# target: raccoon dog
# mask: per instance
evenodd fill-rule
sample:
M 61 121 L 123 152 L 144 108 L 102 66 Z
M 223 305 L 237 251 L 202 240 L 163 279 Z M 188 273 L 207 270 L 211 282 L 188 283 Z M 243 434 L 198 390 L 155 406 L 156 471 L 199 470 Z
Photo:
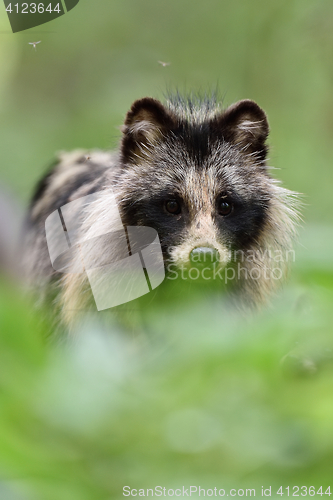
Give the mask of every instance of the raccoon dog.
M 45 238 L 45 220 L 54 211 L 72 201 L 96 192 L 112 190 L 115 195 L 123 226 L 147 226 L 157 230 L 168 274 L 177 269 L 188 269 L 208 261 L 214 264 L 214 278 L 231 282 L 233 293 L 237 290 L 240 301 L 258 304 L 266 300 L 286 271 L 297 219 L 297 195 L 281 186 L 270 175 L 266 164 L 267 148 L 266 141 L 269 131 L 266 113 L 252 100 L 242 100 L 222 111 L 215 99 L 183 98 L 177 95 L 164 104 L 149 97 L 135 101 L 125 118 L 119 152 L 81 151 L 61 154 L 53 169 L 39 182 L 31 203 L 27 219 L 25 262 L 30 280 L 43 298 L 55 292 L 65 322 L 72 322 L 76 311 L 88 302 L 87 280 L 84 272 L 61 274 L 52 268 Z M 107 202 L 107 196 L 93 204 L 85 215 L 81 225 L 90 238 L 109 231 L 120 229 L 112 208 Z M 106 254 L 121 253 L 119 244 L 110 242 L 96 251 Z

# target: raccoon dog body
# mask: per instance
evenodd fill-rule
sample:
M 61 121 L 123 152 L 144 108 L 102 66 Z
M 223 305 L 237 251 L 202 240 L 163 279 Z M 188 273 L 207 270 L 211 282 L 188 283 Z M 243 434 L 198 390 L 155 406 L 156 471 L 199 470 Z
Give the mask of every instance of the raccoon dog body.
M 270 176 L 266 165 L 268 124 L 264 111 L 253 101 L 243 100 L 222 111 L 215 100 L 184 99 L 178 96 L 164 105 L 150 97 L 135 101 L 127 115 L 122 129 L 123 135 L 119 152 L 88 152 L 77 151 L 60 155 L 59 161 L 38 185 L 30 206 L 27 223 L 26 266 L 30 280 L 38 289 L 41 297 L 55 289 L 66 321 L 72 322 L 75 312 L 88 300 L 86 273 L 59 274 L 52 269 L 45 238 L 45 221 L 49 214 L 70 202 L 92 193 L 105 190 L 106 197 L 90 206 L 81 223 L 82 229 L 89 238 L 120 229 L 118 219 L 113 214 L 114 207 L 108 204 L 107 189 L 111 188 L 116 197 L 123 226 L 148 226 L 157 230 L 166 264 L 171 263 L 179 268 L 191 266 L 191 261 L 208 256 L 214 262 L 215 272 L 231 264 L 234 270 L 233 283 L 243 299 L 254 304 L 263 302 L 276 286 L 287 265 L 285 255 L 291 248 L 297 214 L 295 210 L 296 194 L 283 188 Z M 120 244 L 110 241 L 97 251 L 107 254 L 121 254 Z M 281 272 L 275 276 L 277 267 Z

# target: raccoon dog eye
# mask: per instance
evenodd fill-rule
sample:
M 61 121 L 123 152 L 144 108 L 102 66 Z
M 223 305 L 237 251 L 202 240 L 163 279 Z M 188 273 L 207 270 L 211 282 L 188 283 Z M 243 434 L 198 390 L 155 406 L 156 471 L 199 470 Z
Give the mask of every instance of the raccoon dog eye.
M 170 199 L 165 202 L 165 208 L 170 214 L 177 215 L 179 214 L 181 210 L 180 203 L 175 199 Z
M 233 208 L 233 204 L 223 199 L 221 199 L 218 204 L 218 210 L 220 215 L 225 216 L 229 215 L 232 212 Z

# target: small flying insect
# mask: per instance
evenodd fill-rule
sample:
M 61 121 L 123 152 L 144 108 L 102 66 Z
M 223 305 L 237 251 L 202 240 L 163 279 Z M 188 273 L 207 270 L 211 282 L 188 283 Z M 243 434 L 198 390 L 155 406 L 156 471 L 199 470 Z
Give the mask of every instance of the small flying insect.
M 28 42 L 31 46 L 32 44 L 36 52 L 36 45 L 42 42 L 40 41 L 36 41 L 38 42 Z
M 169 66 L 171 63 L 160 61 L 156 61 L 164 67 Z

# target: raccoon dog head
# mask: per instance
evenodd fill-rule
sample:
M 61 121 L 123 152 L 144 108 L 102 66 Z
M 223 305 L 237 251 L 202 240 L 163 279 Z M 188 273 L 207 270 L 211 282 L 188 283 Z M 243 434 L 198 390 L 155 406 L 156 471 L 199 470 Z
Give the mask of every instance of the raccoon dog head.
M 289 248 L 294 225 L 293 220 L 292 193 L 282 188 L 268 174 L 266 163 L 267 148 L 266 144 L 269 128 L 265 112 L 252 100 L 242 100 L 222 111 L 213 100 L 184 100 L 178 97 L 169 101 L 165 106 L 150 97 L 135 101 L 127 115 L 123 129 L 121 156 L 123 167 L 119 182 L 122 196 L 120 202 L 125 224 L 150 226 L 157 230 L 165 257 L 178 265 L 186 265 L 205 255 L 223 267 L 239 253 L 252 251 L 258 266 L 270 267 L 269 261 L 263 259 L 263 255 L 268 246 Z

